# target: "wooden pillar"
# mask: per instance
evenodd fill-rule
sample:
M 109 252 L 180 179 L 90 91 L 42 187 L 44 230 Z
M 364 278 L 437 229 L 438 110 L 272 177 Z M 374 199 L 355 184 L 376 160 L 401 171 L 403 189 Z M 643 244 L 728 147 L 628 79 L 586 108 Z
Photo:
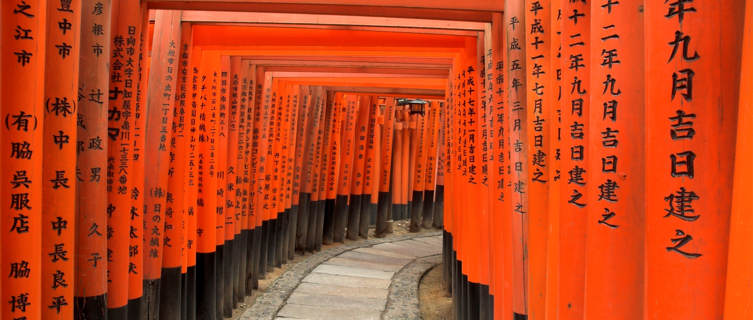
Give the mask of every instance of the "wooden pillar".
M 552 141 L 550 111 L 553 100 L 550 79 L 553 73 L 550 66 L 551 26 L 550 15 L 551 6 L 550 1 L 529 1 L 525 3 L 526 11 L 525 23 L 526 41 L 526 85 L 527 89 L 526 110 L 526 123 L 522 126 L 526 129 L 528 148 L 528 179 L 527 183 L 528 209 L 527 247 L 528 265 L 527 301 L 529 306 L 528 315 L 532 318 L 544 317 L 544 300 L 546 288 L 547 233 L 549 226 L 549 198 L 549 185 L 553 178 L 549 173 L 550 158 L 549 147 Z
M 217 225 L 217 236 L 216 240 L 218 256 L 218 310 L 218 317 L 221 315 L 227 317 L 232 316 L 232 304 L 231 269 L 233 259 L 232 254 L 232 238 L 234 234 L 232 217 L 228 214 L 227 201 L 229 197 L 227 191 L 228 171 L 228 148 L 230 115 L 228 105 L 228 98 L 230 63 L 229 56 L 222 55 L 218 57 L 215 71 L 217 75 L 216 89 L 213 85 L 213 91 L 217 93 L 209 102 L 217 104 L 218 129 L 217 140 L 217 197 L 216 211 Z
M 634 155 L 643 153 L 645 146 L 643 142 L 645 130 L 640 124 L 645 123 L 644 110 L 643 16 L 640 3 L 626 3 L 604 6 L 595 2 L 591 4 L 590 67 L 591 108 L 588 117 L 588 123 L 591 129 L 587 135 L 589 150 L 586 168 L 590 168 L 588 192 L 591 203 L 586 222 L 585 309 L 584 317 L 589 318 L 609 317 L 616 319 L 635 319 L 643 316 L 644 290 L 644 263 L 645 206 L 644 180 L 646 176 L 644 161 Z M 601 166 L 616 158 L 617 167 Z M 615 305 L 612 301 L 622 301 Z
M 526 83 L 527 71 L 526 58 L 526 42 L 525 13 L 527 9 L 522 1 L 505 1 L 504 19 L 506 30 L 506 49 L 508 66 L 505 70 L 509 80 L 508 91 L 508 104 L 510 128 L 509 135 L 511 175 L 509 181 L 511 188 L 510 204 L 512 208 L 512 227 L 511 234 L 513 241 L 512 248 L 512 297 L 510 310 L 515 314 L 523 316 L 528 314 L 525 294 L 527 279 L 525 254 L 523 249 L 526 245 L 523 235 L 524 222 L 528 211 L 528 199 L 526 193 L 525 182 L 528 181 L 527 150 L 528 146 L 527 137 L 523 129 L 527 120 L 526 105 L 528 89 Z M 503 310 L 508 310 L 506 306 Z
M 133 203 L 130 213 L 129 252 L 129 267 L 128 302 L 129 319 L 143 319 L 146 314 L 146 308 L 143 302 L 144 256 L 145 252 L 144 239 L 144 218 L 146 210 L 144 188 L 144 162 L 146 115 L 145 116 L 149 65 L 149 41 L 153 32 L 153 26 L 149 22 L 146 6 L 141 6 L 141 20 L 135 24 L 136 37 L 139 45 L 138 64 L 138 73 L 133 122 L 131 173 L 132 177 L 131 181 L 132 185 L 130 192 Z
M 375 183 L 377 177 L 375 165 L 376 161 L 375 146 L 376 138 L 375 138 L 377 123 L 376 124 L 378 110 L 377 97 L 373 96 L 369 96 L 369 108 L 367 118 L 367 128 L 365 140 L 365 147 L 364 158 L 365 156 L 362 198 L 362 209 L 359 224 L 359 235 L 364 238 L 368 238 L 368 230 L 372 220 L 375 219 L 377 198 L 376 196 L 372 196 Z
M 589 134 L 589 95 L 593 89 L 589 85 L 591 61 L 590 57 L 590 8 L 589 4 L 562 1 L 562 11 L 563 21 L 562 25 L 563 111 L 562 120 L 563 124 L 561 162 L 562 177 L 568 181 L 562 184 L 560 200 L 560 252 L 569 252 L 560 256 L 560 274 L 569 276 L 560 278 L 560 289 L 558 307 L 558 315 L 563 319 L 582 319 L 584 310 L 585 240 L 587 210 L 596 204 L 589 205 L 589 200 L 595 201 L 587 192 L 589 176 L 595 169 L 588 166 L 586 159 L 590 151 L 587 141 Z
M 195 320 L 197 316 L 197 248 L 198 244 L 197 223 L 199 209 L 198 204 L 198 193 L 201 172 L 200 161 L 200 126 L 201 120 L 199 107 L 202 103 L 201 98 L 200 77 L 199 68 L 201 60 L 201 50 L 192 45 L 187 48 L 183 47 L 184 53 L 188 53 L 189 65 L 187 76 L 191 86 L 186 91 L 187 106 L 185 134 L 186 144 L 186 154 L 187 162 L 185 168 L 185 196 L 186 228 L 185 247 L 186 265 L 184 285 L 182 289 L 186 296 L 184 310 L 186 320 Z M 182 24 L 182 33 L 189 33 L 190 25 Z M 181 69 L 184 67 L 181 61 Z
M 311 132 L 313 113 L 313 109 L 311 105 L 311 100 L 310 91 L 308 86 L 302 87 L 301 98 L 302 119 L 299 126 L 300 133 L 305 141 L 300 140 L 301 145 L 300 158 L 300 168 L 299 207 L 297 220 L 296 237 L 296 249 L 303 252 L 305 245 L 305 239 L 307 238 L 310 202 L 311 191 L 310 186 L 310 163 L 310 150 L 313 139 Z
M 548 222 L 546 275 L 545 318 L 556 318 L 557 313 L 560 276 L 559 270 L 560 254 L 560 206 L 562 185 L 567 181 L 562 177 L 566 174 L 562 172 L 561 162 L 563 151 L 561 142 L 563 134 L 562 119 L 564 102 L 563 98 L 562 63 L 563 59 L 562 52 L 562 25 L 563 21 L 561 1 L 550 1 L 550 27 L 549 36 L 550 42 L 549 51 L 550 69 L 549 82 L 551 97 L 551 106 L 548 110 L 549 116 L 549 157 L 548 172 L 550 179 L 548 186 Z
M 342 126 L 342 148 L 339 171 L 335 215 L 334 241 L 343 242 L 345 237 L 345 230 L 348 219 L 349 201 L 349 197 L 351 189 L 351 181 L 353 174 L 353 162 L 355 147 L 355 131 L 357 108 L 356 102 L 353 95 L 344 95 L 338 94 L 337 98 L 340 102 L 341 108 L 343 108 L 344 118 Z
M 131 192 L 134 185 L 132 172 L 135 116 L 134 112 L 137 103 L 139 79 L 139 42 L 143 11 L 140 5 L 133 5 L 124 1 L 113 1 L 111 46 L 112 52 L 110 64 L 109 104 L 108 123 L 108 177 L 107 181 L 108 197 L 108 264 L 108 319 L 126 319 L 128 315 L 128 302 L 130 266 L 131 214 L 135 207 Z
M 217 188 L 215 156 L 215 137 L 217 128 L 216 105 L 210 103 L 210 98 L 212 82 L 209 66 L 209 58 L 207 53 L 199 51 L 194 47 L 195 56 L 200 59 L 199 72 L 200 77 L 199 84 L 200 95 L 197 108 L 198 112 L 198 144 L 199 148 L 197 167 L 199 173 L 197 181 L 197 246 L 196 267 L 197 319 L 217 319 L 217 296 L 216 275 L 217 271 L 216 254 L 216 192 Z
M 76 161 L 76 146 L 73 142 L 77 140 L 77 121 L 75 105 L 77 106 L 80 42 L 81 1 L 71 1 L 69 7 L 47 5 L 45 80 L 44 97 L 44 135 L 42 139 L 44 146 L 41 180 L 28 179 L 32 181 L 41 181 L 43 191 L 41 207 L 42 216 L 41 271 L 41 298 L 36 308 L 40 309 L 42 318 L 73 318 L 74 284 L 74 268 L 76 212 L 75 206 L 77 185 L 75 179 Z M 65 259 L 53 259 L 44 254 L 55 252 L 56 246 L 69 252 Z M 28 184 L 21 184 L 17 189 L 26 189 Z M 127 295 L 127 272 L 126 275 L 126 291 Z M 3 106 L 7 102 L 2 100 Z M 43 34 L 39 32 L 34 36 Z M 9 9 L 3 8 L 3 12 Z M 68 75 L 63 77 L 56 75 Z
M 327 164 L 326 143 L 328 136 L 328 130 L 325 130 L 331 125 L 332 113 L 332 108 L 327 107 L 326 94 L 322 87 L 318 87 L 317 92 L 317 103 L 322 108 L 319 129 L 319 141 L 317 147 L 317 154 L 316 159 L 317 163 L 316 172 L 320 172 L 315 184 L 318 203 L 317 210 L 317 218 L 315 226 L 316 236 L 313 240 L 314 251 L 321 250 L 323 231 L 323 223 L 326 198 L 326 188 Z
M 81 39 L 81 47 L 80 66 L 78 111 L 77 162 L 78 200 L 76 264 L 76 292 L 75 317 L 92 318 L 104 318 L 106 309 L 107 277 L 107 206 L 107 194 L 106 177 L 108 144 L 107 138 L 109 62 L 110 50 L 111 1 L 83 1 L 81 26 L 83 31 Z
M 508 170 L 509 162 L 508 155 L 510 151 L 508 137 L 510 128 L 508 118 L 509 108 L 507 99 L 508 87 L 507 69 L 510 65 L 506 58 L 506 25 L 502 14 L 498 13 L 493 15 L 490 33 L 490 52 L 486 54 L 490 61 L 487 62 L 486 90 L 490 116 L 489 123 L 489 169 L 490 188 L 489 192 L 490 228 L 491 289 L 490 293 L 493 297 L 494 319 L 512 319 L 511 304 L 512 300 L 511 291 L 512 270 L 511 265 L 512 256 L 511 251 L 512 245 L 511 226 L 512 212 L 510 204 L 510 189 L 507 185 L 510 179 Z
M 160 319 L 180 319 L 184 295 L 182 291 L 183 257 L 185 250 L 186 203 L 185 198 L 187 193 L 186 186 L 188 182 L 185 174 L 188 163 L 188 144 L 187 138 L 190 133 L 187 130 L 190 108 L 187 103 L 186 97 L 191 94 L 188 70 L 191 42 L 190 23 L 181 23 L 180 44 L 174 48 L 174 56 L 168 55 L 168 59 L 174 59 L 174 71 L 172 76 L 175 80 L 174 94 L 173 115 L 171 130 L 170 148 L 168 160 L 169 165 L 167 185 L 163 247 L 163 254 L 160 289 Z
M 155 20 L 155 31 L 152 50 L 152 55 L 147 92 L 147 100 L 144 158 L 144 186 L 146 211 L 144 218 L 145 233 L 144 240 L 144 296 L 148 319 L 155 319 L 159 317 L 159 291 L 161 274 L 165 217 L 170 146 L 175 90 L 180 39 L 180 11 L 158 11 Z
M 51 182 L 43 180 L 41 167 L 43 163 L 44 117 L 46 30 L 47 7 L 44 1 L 6 2 L 0 6 L 3 32 L 0 42 L 2 46 L 2 92 L 0 96 L 4 124 L 0 134 L 3 138 L 2 145 L 2 174 L 7 180 L 2 185 L 2 242 L 2 298 L 4 302 L 1 317 L 7 319 L 27 318 L 32 319 L 41 319 L 42 307 L 50 305 L 50 301 L 42 301 L 42 287 L 49 287 L 49 281 L 43 270 L 42 251 L 43 226 L 43 187 Z M 74 260 L 74 249 L 71 241 L 59 247 L 66 252 L 66 259 Z M 75 223 L 72 219 L 70 232 L 74 230 Z M 72 183 L 74 178 L 73 172 L 68 172 Z M 78 59 L 78 55 L 73 55 L 67 59 Z M 69 274 L 68 283 L 74 283 Z M 65 161 L 73 161 L 73 159 L 57 159 Z
M 360 219 L 363 217 L 362 212 L 363 208 L 362 204 L 364 200 L 363 196 L 367 139 L 369 111 L 371 107 L 369 96 L 358 95 L 358 109 L 355 127 L 355 147 L 353 165 L 353 175 L 350 193 L 350 203 L 348 221 L 348 232 L 347 230 L 348 239 L 355 240 L 359 237 L 365 237 L 360 232 Z
M 744 8 L 745 18 L 740 81 L 740 95 L 737 130 L 735 161 L 735 173 L 732 195 L 732 205 L 730 233 L 728 255 L 726 291 L 725 296 L 724 317 L 730 319 L 737 318 L 741 319 L 753 317 L 753 275 L 749 271 L 753 266 L 753 244 L 750 240 L 753 229 L 753 204 L 750 200 L 753 196 L 753 138 L 750 133 L 753 129 L 753 75 L 750 71 L 753 67 L 753 1 L 747 0 Z
M 646 257 L 645 314 L 648 319 L 664 319 L 668 317 L 691 319 L 721 318 L 723 314 L 725 283 L 723 275 L 727 268 L 728 242 L 733 166 L 730 155 L 734 155 L 739 85 L 740 55 L 744 0 L 730 0 L 713 2 L 646 2 L 646 47 L 646 169 L 649 174 L 646 179 Z
M 377 237 L 382 237 L 389 232 L 389 224 L 392 219 L 392 200 L 394 196 L 389 187 L 393 182 L 392 171 L 394 139 L 395 111 L 395 102 L 394 98 L 387 98 L 385 102 L 385 106 L 381 136 L 381 141 L 378 159 L 381 159 L 380 167 L 379 186 L 379 198 L 376 227 L 375 233 Z
M 339 214 L 337 210 L 337 195 L 340 169 L 341 165 L 341 154 L 343 139 L 341 132 L 343 125 L 343 120 L 347 110 L 343 105 L 342 100 L 342 94 L 332 94 L 328 96 L 328 104 L 333 113 L 333 121 L 331 126 L 327 128 L 329 137 L 329 143 L 327 148 L 328 162 L 327 167 L 326 188 L 327 192 L 326 196 L 328 209 L 325 213 L 323 242 L 327 244 L 334 241 L 334 234 L 337 218 Z M 299 136 L 298 139 L 303 138 Z

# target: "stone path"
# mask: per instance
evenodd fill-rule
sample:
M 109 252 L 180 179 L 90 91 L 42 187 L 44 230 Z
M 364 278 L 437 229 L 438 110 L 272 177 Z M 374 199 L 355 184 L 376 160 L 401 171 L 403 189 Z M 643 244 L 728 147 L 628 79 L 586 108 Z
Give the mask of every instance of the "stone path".
M 419 235 L 413 238 L 364 246 L 341 252 L 330 257 L 312 269 L 291 292 L 275 315 L 275 319 L 375 319 L 399 317 L 403 319 L 418 317 L 417 280 L 429 267 L 439 263 L 442 247 L 442 237 L 437 235 Z

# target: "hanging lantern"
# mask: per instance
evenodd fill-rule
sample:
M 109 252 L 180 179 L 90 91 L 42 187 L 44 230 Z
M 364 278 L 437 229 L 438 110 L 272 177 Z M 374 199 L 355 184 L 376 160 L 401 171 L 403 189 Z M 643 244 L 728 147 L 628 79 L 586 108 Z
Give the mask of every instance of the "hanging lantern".
M 413 115 L 414 114 L 420 114 L 422 117 L 425 113 L 425 105 L 429 103 L 425 100 L 417 99 L 408 99 L 402 98 L 397 100 L 397 106 L 403 106 L 407 105 L 409 109 L 409 114 Z

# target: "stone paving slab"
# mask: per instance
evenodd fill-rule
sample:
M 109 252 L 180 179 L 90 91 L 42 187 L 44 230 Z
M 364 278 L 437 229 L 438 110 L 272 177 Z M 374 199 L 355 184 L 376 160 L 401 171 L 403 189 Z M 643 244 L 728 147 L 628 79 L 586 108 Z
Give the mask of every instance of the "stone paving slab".
M 349 276 L 366 278 L 383 279 L 388 280 L 392 278 L 394 272 L 388 272 L 376 270 L 361 268 L 357 268 L 344 266 L 332 265 L 324 263 L 320 265 L 311 272 L 316 273 L 321 273 L 328 274 Z
M 303 279 L 303 282 L 315 283 L 351 287 L 357 287 L 374 288 L 385 289 L 389 287 L 390 281 L 389 279 L 379 279 L 356 277 L 350 276 L 334 275 L 318 273 L 311 273 Z
M 407 255 L 401 254 L 394 252 L 382 250 L 372 247 L 368 247 L 366 248 L 361 248 L 351 251 L 354 252 L 362 253 L 366 254 L 375 255 L 383 257 L 387 257 L 399 259 L 406 261 L 410 261 L 416 258 L 411 255 Z
M 397 243 L 385 243 L 374 246 L 375 249 L 383 250 L 387 251 L 387 250 L 399 253 L 405 255 L 411 255 L 416 258 L 432 255 L 434 254 L 427 249 L 412 247 Z
M 388 264 L 396 265 L 401 266 L 406 264 L 410 262 L 413 258 L 399 258 L 383 256 L 378 255 L 369 253 L 351 251 L 341 254 L 339 257 L 370 262 Z
M 313 283 L 301 283 L 296 289 L 294 293 L 309 293 L 348 297 L 353 296 L 368 298 L 386 299 L 388 293 L 388 289 L 351 287 L 347 287 L 334 285 Z
M 374 298 L 353 296 L 347 297 L 339 295 L 328 295 L 317 293 L 301 293 L 296 290 L 288 299 L 285 303 L 292 304 L 314 306 L 326 306 L 336 308 L 349 308 L 370 311 L 382 311 L 387 301 L 387 297 L 381 298 Z
M 435 254 L 441 253 L 442 248 L 441 245 L 437 245 L 429 244 L 425 242 L 416 240 L 407 240 L 399 243 L 399 245 L 402 245 L 422 250 L 426 250 L 428 252 Z
M 441 249 L 441 245 L 443 244 L 443 240 L 441 236 L 433 236 L 429 237 L 418 237 L 411 240 L 423 242 L 429 244 L 433 246 L 439 245 Z
M 277 314 L 280 316 L 297 319 L 326 320 L 350 320 L 354 319 L 371 320 L 379 320 L 381 316 L 381 311 L 368 311 L 346 308 L 334 308 L 318 306 L 308 306 L 292 304 L 285 304 Z
M 376 270 L 384 271 L 395 272 L 401 269 L 404 265 L 387 264 L 371 262 L 361 260 L 346 258 L 340 256 L 329 259 L 326 263 L 328 264 L 344 266 L 362 268 Z

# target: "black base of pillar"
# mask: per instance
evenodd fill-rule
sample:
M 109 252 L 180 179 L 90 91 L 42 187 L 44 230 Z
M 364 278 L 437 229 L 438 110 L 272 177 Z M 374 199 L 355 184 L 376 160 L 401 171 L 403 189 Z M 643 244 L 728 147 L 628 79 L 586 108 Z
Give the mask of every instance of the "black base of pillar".
M 321 201 L 318 200 L 316 201 L 311 200 L 309 207 L 309 212 L 308 229 L 305 250 L 311 252 L 316 250 L 317 229 L 318 223 L 318 215 L 320 203 Z
M 350 195 L 350 200 L 348 216 L 347 231 L 347 239 L 352 240 L 357 240 L 359 233 L 360 214 L 361 208 L 361 195 Z
M 324 218 L 326 206 L 326 200 L 318 200 L 316 226 L 314 242 L 314 250 L 319 251 L 321 250 L 323 239 Z
M 423 191 L 413 191 L 413 198 L 410 203 L 410 223 L 409 232 L 418 232 L 421 230 L 421 226 L 423 218 L 422 212 L 423 210 Z
M 223 315 L 226 317 L 232 317 L 233 301 L 234 300 L 233 293 L 233 267 L 234 261 L 233 252 L 234 240 L 226 240 L 223 249 L 223 261 L 222 278 L 223 286 L 222 284 L 223 294 Z
M 196 315 L 197 308 L 197 270 L 196 266 L 191 266 L 187 268 L 185 275 L 185 290 L 184 290 L 186 297 L 185 302 L 185 306 L 183 315 L 185 320 L 197 320 L 197 313 Z
M 387 224 L 388 220 L 391 220 L 390 212 L 391 207 L 390 198 L 390 193 L 386 192 L 380 192 L 378 201 L 376 217 L 375 228 L 375 235 L 378 237 L 383 237 L 386 235 L 388 227 Z
M 346 224 L 347 226 L 348 214 L 348 195 L 337 195 L 335 202 L 334 216 L 334 220 L 333 241 L 342 243 L 343 241 L 344 243 Z
M 311 193 L 301 193 L 299 199 L 299 207 L 297 227 L 296 240 L 296 250 L 302 252 L 306 251 L 307 245 L 309 225 L 310 207 L 310 202 Z
M 289 236 L 288 255 L 288 260 L 293 260 L 295 257 L 296 238 L 297 232 L 297 228 L 299 205 L 293 205 L 290 210 L 290 220 L 288 238 Z
M 107 303 L 106 294 L 101 294 L 103 295 L 88 297 L 74 297 L 74 319 L 106 319 L 107 315 L 106 313 L 107 307 L 106 308 Z
M 161 283 L 160 279 L 148 280 L 145 279 L 143 282 L 143 291 L 144 289 L 143 301 L 146 311 L 146 320 L 159 320 L 160 299 L 160 289 Z
M 128 318 L 128 305 L 126 304 L 127 305 L 117 308 L 108 308 L 107 311 L 107 319 L 110 320 L 127 320 Z
M 434 190 L 424 190 L 423 205 L 423 216 L 422 227 L 425 229 L 430 229 L 433 225 L 434 211 L 433 213 L 434 207 Z
M 245 265 L 246 261 L 245 256 L 246 249 L 245 246 L 246 242 L 243 241 L 243 233 L 235 234 L 233 249 L 233 283 L 234 281 L 233 290 L 233 308 L 237 308 L 238 303 L 242 302 L 245 295 L 245 290 L 242 279 L 242 269 L 245 269 Z
M 141 297 L 134 299 L 130 299 L 128 302 L 128 320 L 140 320 L 146 318 L 146 313 L 145 308 L 143 308 L 142 298 Z
M 160 293 L 159 320 L 179 320 L 181 317 L 181 301 L 182 297 L 181 290 L 181 267 L 175 268 L 163 268 L 161 273 L 160 284 Z
M 439 229 L 443 228 L 444 198 L 444 185 L 437 185 L 435 188 L 435 197 L 433 215 L 434 213 L 433 222 L 433 226 Z
M 325 202 L 324 218 L 323 231 L 323 236 L 322 240 L 323 244 L 331 244 L 334 240 L 335 214 L 334 216 L 336 199 L 326 199 Z
M 208 320 L 217 320 L 217 287 L 216 283 L 217 271 L 217 259 L 215 251 L 210 253 L 197 253 L 196 280 L 196 313 L 197 319 Z
M 369 194 L 362 194 L 361 197 L 361 208 L 359 222 L 359 237 L 366 239 L 368 238 L 368 234 L 369 224 L 371 212 L 370 208 L 371 206 L 371 200 Z
M 215 280 L 216 284 L 216 307 L 215 311 L 217 319 L 223 319 L 224 315 L 223 311 L 224 305 L 225 294 L 224 283 L 224 275 L 225 267 L 224 269 L 225 259 L 225 244 L 216 246 L 215 256 L 216 258 L 216 276 Z

